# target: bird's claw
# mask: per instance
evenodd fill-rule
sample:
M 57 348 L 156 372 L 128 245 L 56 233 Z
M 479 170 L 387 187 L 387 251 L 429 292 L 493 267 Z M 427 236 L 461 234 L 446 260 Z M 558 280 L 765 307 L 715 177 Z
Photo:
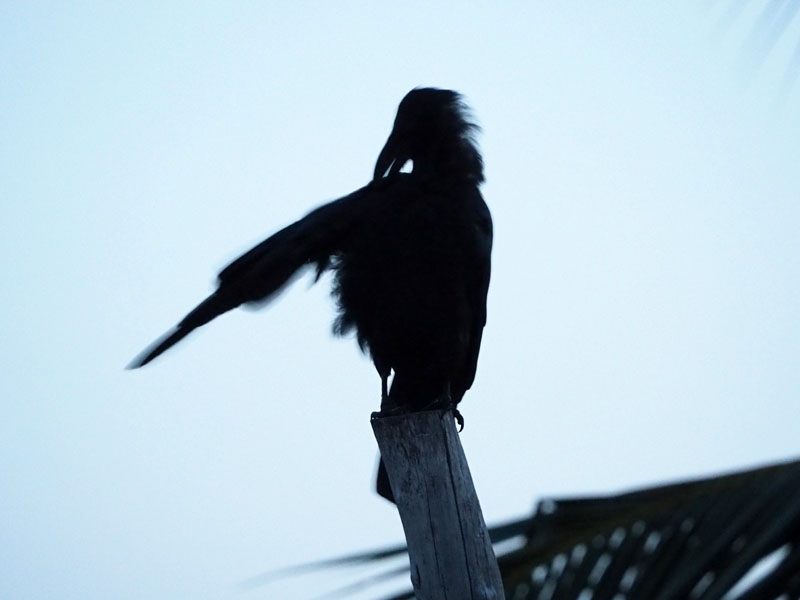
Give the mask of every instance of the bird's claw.
M 382 405 L 381 411 L 376 411 L 371 413 L 371 420 L 376 420 L 381 418 L 399 416 L 411 412 L 406 408 L 400 405 L 396 405 L 386 406 Z
M 464 425 L 464 419 L 459 410 L 454 406 L 451 409 L 455 420 L 459 427 L 458 431 L 460 432 L 463 431 Z
M 386 381 L 383 377 L 383 385 L 380 411 L 371 412 L 371 421 L 387 417 L 393 417 L 415 412 L 415 410 L 408 406 L 391 400 L 385 386 Z M 464 425 L 464 419 L 450 395 L 449 388 L 444 393 L 428 405 L 420 409 L 424 411 L 437 410 L 450 410 L 458 426 L 458 432 L 463 431 Z

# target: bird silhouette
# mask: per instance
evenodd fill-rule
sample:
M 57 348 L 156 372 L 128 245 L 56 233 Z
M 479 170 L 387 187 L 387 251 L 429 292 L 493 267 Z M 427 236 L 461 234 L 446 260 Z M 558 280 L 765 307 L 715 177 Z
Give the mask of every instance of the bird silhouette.
M 228 311 L 247 303 L 263 304 L 276 296 L 302 267 L 315 267 L 317 280 L 325 270 L 333 270 L 333 292 L 339 308 L 333 331 L 340 336 L 354 330 L 360 348 L 370 355 L 381 379 L 381 416 L 435 408 L 450 408 L 463 426 L 456 406 L 473 383 L 486 316 L 492 242 L 492 218 L 478 188 L 484 179 L 482 159 L 474 139 L 477 128 L 458 92 L 433 88 L 415 88 L 400 103 L 391 133 L 377 159 L 372 180 L 364 187 L 322 206 L 257 245 L 219 272 L 217 289 L 160 339 L 134 359 L 128 368 L 143 367 L 196 329 Z M 393 498 L 382 461 L 379 468 L 377 488 L 382 497 Z M 400 171 L 411 160 L 411 172 Z

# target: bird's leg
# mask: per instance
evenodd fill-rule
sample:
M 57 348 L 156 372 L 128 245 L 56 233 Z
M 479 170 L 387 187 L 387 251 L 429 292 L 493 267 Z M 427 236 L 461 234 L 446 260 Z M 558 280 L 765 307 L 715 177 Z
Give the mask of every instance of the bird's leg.
M 423 409 L 426 410 L 430 410 L 443 409 L 451 411 L 455 420 L 459 427 L 459 432 L 463 430 L 464 426 L 464 421 L 463 417 L 453 401 L 450 389 L 450 382 L 448 381 L 445 385 L 441 395 Z
M 385 402 L 382 402 L 380 411 L 376 411 L 371 414 L 371 419 L 376 419 L 386 417 L 401 416 L 411 411 L 406 407 L 402 405 L 396 404 L 388 397 L 387 397 Z
M 387 404 L 388 400 L 388 373 L 386 374 L 381 374 L 381 409 L 382 411 Z
M 388 387 L 388 379 L 391 372 L 390 368 L 380 372 L 381 382 L 381 401 L 380 412 L 376 413 L 373 413 L 373 417 L 378 416 L 390 416 L 400 414 L 403 412 L 399 408 L 394 398 L 390 397 Z
M 396 416 L 409 412 L 407 408 L 400 404 L 388 394 L 388 378 L 391 371 L 392 370 L 388 369 L 384 371 L 378 370 L 381 377 L 381 405 L 380 410 L 372 413 L 370 418 L 375 419 L 383 417 Z

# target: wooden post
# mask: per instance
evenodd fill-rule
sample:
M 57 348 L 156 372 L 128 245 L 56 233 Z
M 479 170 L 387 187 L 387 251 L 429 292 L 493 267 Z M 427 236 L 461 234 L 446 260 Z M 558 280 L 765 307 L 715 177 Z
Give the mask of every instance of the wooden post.
M 405 533 L 410 561 L 411 579 L 417 600 L 501 600 L 504 596 L 501 577 L 451 411 L 437 410 L 373 419 L 372 425 L 388 474 Z

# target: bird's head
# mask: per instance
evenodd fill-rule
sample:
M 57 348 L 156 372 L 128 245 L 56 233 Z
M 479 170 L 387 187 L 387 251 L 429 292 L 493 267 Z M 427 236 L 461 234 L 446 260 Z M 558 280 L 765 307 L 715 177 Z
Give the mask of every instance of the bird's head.
M 400 171 L 407 161 L 414 161 L 413 173 L 435 172 L 439 175 L 455 175 L 481 182 L 483 178 L 482 161 L 473 137 L 478 127 L 468 119 L 468 110 L 460 95 L 455 91 L 433 88 L 415 88 L 404 97 L 399 106 L 393 128 L 376 162 L 373 180 L 394 175 Z

